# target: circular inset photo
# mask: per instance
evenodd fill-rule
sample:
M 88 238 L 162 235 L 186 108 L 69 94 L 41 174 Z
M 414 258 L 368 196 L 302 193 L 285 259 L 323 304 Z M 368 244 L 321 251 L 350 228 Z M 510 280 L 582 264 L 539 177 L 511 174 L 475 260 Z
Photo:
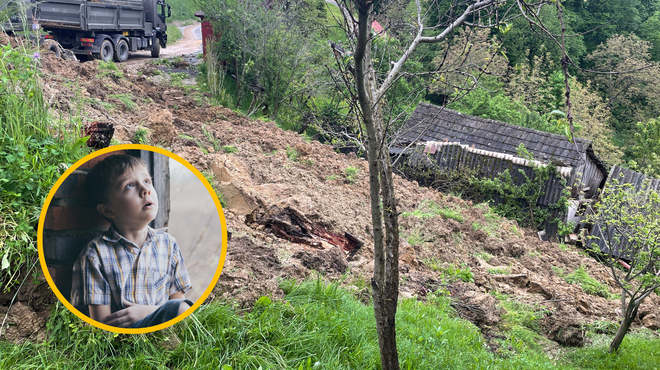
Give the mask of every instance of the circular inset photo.
M 225 218 L 217 195 L 203 175 L 184 159 L 163 149 L 144 145 L 119 145 L 100 150 L 83 158 L 66 171 L 51 190 L 42 209 L 39 223 L 38 242 L 40 262 L 48 283 L 64 305 L 80 318 L 97 327 L 119 333 L 145 333 L 162 329 L 181 320 L 198 308 L 212 291 L 220 275 L 226 254 L 227 238 Z

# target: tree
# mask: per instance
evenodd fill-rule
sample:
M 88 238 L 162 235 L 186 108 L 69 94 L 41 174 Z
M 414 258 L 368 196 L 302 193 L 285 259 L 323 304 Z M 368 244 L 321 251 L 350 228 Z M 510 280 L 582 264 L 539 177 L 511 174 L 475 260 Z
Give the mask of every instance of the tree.
M 379 58 L 386 58 L 385 63 L 374 56 L 374 43 L 380 36 L 372 31 L 372 23 L 377 15 L 383 13 L 396 2 L 365 0 L 343 0 L 338 3 L 344 19 L 345 30 L 354 52 L 353 57 L 354 67 L 350 83 L 354 88 L 361 123 L 367 134 L 367 156 L 369 167 L 372 224 L 374 243 L 374 273 L 371 283 L 382 368 L 386 370 L 399 369 L 396 341 L 395 319 L 398 297 L 399 275 L 399 228 L 397 208 L 387 136 L 389 122 L 383 113 L 387 100 L 387 92 L 400 78 L 411 73 L 406 70 L 406 65 L 413 56 L 418 54 L 422 45 L 438 43 L 448 38 L 455 30 L 466 27 L 483 28 L 496 28 L 502 25 L 501 32 L 507 32 L 506 22 L 516 9 L 523 13 L 535 11 L 535 7 L 520 0 L 507 4 L 499 0 L 453 1 L 446 3 L 429 2 L 424 4 L 429 8 L 423 8 L 421 0 L 415 0 L 414 6 L 404 13 L 411 15 L 404 26 L 397 26 L 400 37 L 405 43 L 398 53 L 378 54 Z M 465 79 L 473 82 L 471 88 L 476 87 L 483 70 L 476 75 L 464 71 Z M 434 24 L 426 25 L 427 14 L 441 13 Z M 388 66 L 384 73 L 379 73 L 378 66 Z M 425 73 L 438 75 L 442 68 Z
M 616 119 L 613 123 L 617 131 L 627 132 L 629 137 L 634 128 L 634 124 L 660 115 L 660 65 L 656 62 L 651 62 L 649 52 L 651 44 L 638 38 L 633 34 L 628 35 L 615 35 L 602 44 L 592 53 L 584 59 L 588 62 L 593 63 L 595 69 L 599 71 L 612 71 L 637 70 L 633 73 L 611 74 L 597 74 L 592 77 L 595 87 L 601 91 L 608 100 L 608 105 Z
M 613 352 L 617 350 L 637 314 L 638 309 L 643 300 L 660 287 L 660 218 L 660 196 L 657 191 L 651 189 L 648 180 L 638 187 L 628 183 L 620 184 L 616 178 L 605 188 L 600 201 L 586 220 L 600 230 L 600 238 L 606 247 L 602 253 L 597 243 L 592 243 L 592 251 L 601 255 L 610 275 L 622 289 L 622 321 L 608 351 Z M 623 259 L 629 260 L 629 267 L 619 262 Z M 597 233 L 589 238 L 598 239 Z
M 660 178 L 660 120 L 652 119 L 647 122 L 641 122 L 636 125 L 638 130 L 635 134 L 635 138 L 636 144 L 633 148 L 633 159 L 630 163 L 635 170 L 642 172 L 649 176 Z
M 260 0 L 201 0 L 200 4 L 206 15 L 214 24 L 214 29 L 222 36 L 215 46 L 218 57 L 234 77 L 236 82 L 235 105 L 240 108 L 248 105 L 247 110 L 248 115 L 261 111 L 276 119 L 282 107 L 288 105 L 305 106 L 308 99 L 319 86 L 315 78 L 320 75 L 319 59 L 324 59 L 323 53 L 319 52 L 321 44 L 311 34 L 316 31 L 323 31 L 318 25 L 318 19 L 325 21 L 325 8 L 319 5 L 319 0 L 303 0 L 284 2 L 264 2 Z M 251 100 L 247 105 L 246 98 Z

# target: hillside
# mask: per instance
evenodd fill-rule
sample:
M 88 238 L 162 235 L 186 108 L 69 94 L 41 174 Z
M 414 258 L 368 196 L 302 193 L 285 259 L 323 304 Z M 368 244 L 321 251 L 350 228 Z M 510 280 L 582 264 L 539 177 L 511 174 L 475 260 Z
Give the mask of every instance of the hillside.
M 240 308 L 251 308 L 260 296 L 284 297 L 277 279 L 292 278 L 301 281 L 319 272 L 328 280 L 338 281 L 366 304 L 370 298 L 369 281 L 373 271 L 373 252 L 369 203 L 367 162 L 353 155 L 337 154 L 331 147 L 279 128 L 274 122 L 253 120 L 231 110 L 211 104 L 208 94 L 199 91 L 184 62 L 157 65 L 148 62 L 112 67 L 95 61 L 83 63 L 59 60 L 45 53 L 42 57 L 44 96 L 56 115 L 78 115 L 86 122 L 99 121 L 114 123 L 116 130 L 114 138 L 118 143 L 130 143 L 141 128 L 149 130 L 148 143 L 164 147 L 190 161 L 198 170 L 214 174 L 214 185 L 226 202 L 225 213 L 230 237 L 223 273 L 209 300 L 235 301 Z M 396 189 L 401 215 L 401 295 L 422 300 L 431 292 L 440 291 L 450 295 L 457 315 L 476 324 L 492 351 L 499 349 L 496 339 L 506 335 L 507 313 L 521 304 L 538 314 L 539 332 L 559 345 L 572 346 L 585 344 L 585 325 L 617 320 L 621 308 L 616 286 L 603 267 L 576 247 L 540 241 L 536 234 L 490 212 L 486 205 L 476 205 L 396 177 Z M 6 339 L 13 342 L 43 339 L 50 304 L 56 300 L 42 281 L 27 282 L 9 312 Z M 351 234 L 365 244 L 351 257 L 336 247 L 324 244 L 319 248 L 278 238 L 270 226 L 275 220 L 297 215 L 331 232 Z M 636 327 L 644 326 L 657 332 L 660 327 L 660 298 L 653 294 L 641 307 Z M 579 276 L 582 270 L 605 286 L 597 295 L 586 293 L 587 284 L 568 284 L 566 276 Z M 0 315 L 6 313 L 14 292 L 0 293 Z M 557 351 L 558 345 L 546 343 L 550 352 Z M 222 150 L 230 145 L 237 150 Z

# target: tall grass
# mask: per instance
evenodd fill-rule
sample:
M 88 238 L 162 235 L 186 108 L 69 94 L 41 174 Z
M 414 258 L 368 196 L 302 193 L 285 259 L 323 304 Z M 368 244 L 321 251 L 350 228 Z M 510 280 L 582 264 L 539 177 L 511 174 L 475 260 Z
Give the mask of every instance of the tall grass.
M 195 313 L 180 323 L 159 332 L 142 335 L 113 334 L 88 326 L 60 305 L 56 305 L 48 323 L 48 339 L 45 343 L 16 345 L 0 342 L 0 369 L 59 368 L 91 369 L 96 368 L 215 369 L 380 369 L 380 363 L 372 304 L 365 305 L 346 290 L 319 280 L 311 280 L 300 284 L 286 280 L 280 285 L 286 295 L 283 301 L 272 300 L 268 297 L 259 297 L 251 311 L 241 310 L 231 303 L 217 302 L 203 306 Z M 649 369 L 660 366 L 657 356 L 660 341 L 635 335 L 626 338 L 619 353 L 631 357 L 604 354 L 599 346 L 582 349 L 561 351 L 555 360 L 545 354 L 539 340 L 525 331 L 535 332 L 535 318 L 517 313 L 506 317 L 505 331 L 511 338 L 499 340 L 501 347 L 509 350 L 492 353 L 477 327 L 456 316 L 449 297 L 430 294 L 427 303 L 408 298 L 400 302 L 397 315 L 397 337 L 401 369 L 570 369 L 579 368 L 612 369 L 620 368 Z M 521 311 L 512 305 L 509 310 Z
M 24 39 L 16 38 L 13 45 L 9 44 L 0 47 L 0 285 L 6 291 L 19 282 L 22 269 L 26 263 L 36 261 L 36 226 L 43 201 L 51 187 L 68 166 L 87 153 L 81 134 L 79 124 L 56 124 L 52 123 L 43 95 L 39 73 L 40 52 Z

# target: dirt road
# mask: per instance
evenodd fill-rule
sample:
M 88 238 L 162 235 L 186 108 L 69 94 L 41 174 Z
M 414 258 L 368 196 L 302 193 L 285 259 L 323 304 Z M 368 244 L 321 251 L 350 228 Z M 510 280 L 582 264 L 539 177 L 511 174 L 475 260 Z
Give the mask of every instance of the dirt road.
M 201 24 L 196 21 L 193 25 L 186 26 L 182 29 L 183 37 L 175 43 L 161 50 L 160 55 L 162 57 L 171 57 L 181 55 L 197 54 L 202 52 Z M 152 59 L 149 51 L 137 51 L 129 54 L 129 59 L 124 63 L 129 64 L 140 64 Z

